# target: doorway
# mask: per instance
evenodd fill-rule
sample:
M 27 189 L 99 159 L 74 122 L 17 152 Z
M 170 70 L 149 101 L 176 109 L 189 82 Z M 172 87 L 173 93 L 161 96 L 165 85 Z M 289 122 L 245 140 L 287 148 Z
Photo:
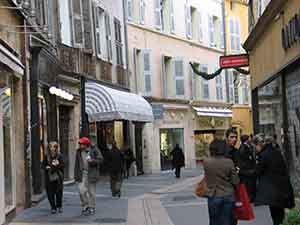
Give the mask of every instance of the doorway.
M 144 173 L 143 168 L 143 142 L 142 138 L 143 124 L 137 123 L 135 125 L 135 137 L 136 155 L 136 161 L 137 171 L 138 175 L 140 175 Z
M 69 158 L 69 151 L 70 125 L 70 116 L 71 108 L 67 106 L 60 106 L 59 109 L 59 131 L 60 139 L 59 137 L 60 143 L 60 150 L 62 154 L 64 157 L 65 166 L 64 169 L 64 177 L 65 179 L 69 179 L 69 163 L 70 165 Z

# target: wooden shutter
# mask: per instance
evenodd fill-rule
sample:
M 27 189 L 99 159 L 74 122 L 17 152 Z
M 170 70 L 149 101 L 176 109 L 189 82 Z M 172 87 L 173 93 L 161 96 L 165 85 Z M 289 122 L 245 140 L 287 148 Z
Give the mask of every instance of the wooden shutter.
M 91 17 L 92 13 L 90 9 L 90 1 L 88 0 L 82 0 L 82 14 L 83 18 L 84 36 L 84 45 L 86 49 L 91 49 L 93 48 L 92 41 L 92 32 Z
M 208 25 L 209 35 L 210 45 L 213 46 L 215 45 L 214 34 L 214 27 L 213 20 L 213 16 L 209 15 L 208 16 Z
M 107 57 L 110 62 L 112 59 L 112 47 L 111 32 L 110 17 L 106 12 L 105 17 L 105 28 L 106 34 L 107 50 Z
M 198 37 L 199 41 L 203 41 L 203 22 L 202 13 L 200 10 L 198 13 L 199 26 Z
M 202 82 L 202 98 L 207 99 L 209 99 L 209 81 L 203 78 L 201 78 Z M 201 71 L 204 72 L 208 73 L 206 72 L 208 72 L 208 68 L 207 65 L 202 65 L 201 67 Z
M 73 16 L 73 38 L 74 46 L 77 47 L 82 47 L 84 42 L 83 31 L 83 20 L 82 11 L 81 0 L 73 0 L 72 4 Z

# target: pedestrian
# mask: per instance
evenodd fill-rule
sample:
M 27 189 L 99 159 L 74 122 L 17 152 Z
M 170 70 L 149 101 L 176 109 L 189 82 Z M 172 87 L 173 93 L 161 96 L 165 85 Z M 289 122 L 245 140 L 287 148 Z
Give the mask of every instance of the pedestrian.
M 76 153 L 75 167 L 74 172 L 75 180 L 78 184 L 82 209 L 82 215 L 94 214 L 96 207 L 96 185 L 99 175 L 99 164 L 103 161 L 103 157 L 101 153 L 95 145 L 91 145 L 89 138 L 85 137 L 81 137 L 79 141 L 79 148 Z
M 172 158 L 172 167 L 175 168 L 175 174 L 176 178 L 180 178 L 181 174 L 181 168 L 185 166 L 185 157 L 183 151 L 179 146 L 179 144 L 176 144 L 174 149 L 173 150 L 170 154 Z
M 239 149 L 236 148 L 238 134 L 236 130 L 237 129 L 230 127 L 232 128 L 227 129 L 225 133 L 226 141 L 228 147 L 226 155 L 228 158 L 232 160 L 237 171 L 238 173 L 240 169 L 240 154 Z M 232 210 L 232 220 L 231 225 L 236 225 L 238 224 L 238 220 L 235 218 L 234 213 Z
M 256 163 L 254 150 L 251 144 L 250 137 L 247 135 L 242 135 L 241 138 L 241 145 L 239 149 L 239 158 L 240 156 L 239 162 L 239 166 L 240 170 L 239 171 L 239 175 L 241 182 L 245 184 L 246 188 L 250 201 L 251 202 L 253 202 L 255 197 L 256 189 L 256 172 L 255 174 Z
M 269 206 L 272 219 L 274 225 L 279 225 L 283 222 L 285 215 L 285 209 L 295 207 L 295 203 L 293 190 L 290 179 L 288 171 L 287 166 L 281 153 L 277 148 L 274 148 L 273 143 L 272 137 L 267 137 L 265 138 L 263 134 L 259 134 L 254 137 L 253 141 L 257 154 L 257 161 L 256 172 L 258 176 L 258 183 L 256 196 L 255 201 L 255 205 L 267 205 Z
M 51 207 L 51 213 L 53 214 L 57 213 L 57 211 L 62 214 L 62 203 L 63 191 L 64 169 L 64 161 L 62 156 L 59 152 L 58 145 L 58 143 L 54 141 L 49 143 L 47 150 L 48 150 L 44 160 L 43 159 L 42 168 L 44 169 L 45 173 L 45 184 L 47 196 Z
M 124 161 L 125 165 L 124 166 L 125 174 L 125 178 L 128 178 L 129 177 L 129 173 L 132 163 L 135 161 L 133 152 L 129 146 L 128 145 L 124 145 L 126 146 L 124 150 Z
M 205 195 L 208 199 L 209 221 L 209 225 L 231 225 L 233 218 L 233 212 L 235 204 L 234 192 L 236 187 L 239 183 L 239 177 L 235 168 L 233 161 L 226 156 L 229 147 L 225 141 L 216 139 L 211 142 L 209 149 L 211 158 L 204 159 L 203 163 L 205 174 L 206 183 L 207 187 Z
M 114 197 L 121 197 L 121 189 L 123 177 L 122 178 L 123 172 L 124 160 L 124 156 L 123 154 L 118 148 L 115 140 L 113 140 L 111 145 L 109 145 L 109 149 L 110 149 L 107 155 L 107 159 L 109 167 L 110 182 L 112 195 Z

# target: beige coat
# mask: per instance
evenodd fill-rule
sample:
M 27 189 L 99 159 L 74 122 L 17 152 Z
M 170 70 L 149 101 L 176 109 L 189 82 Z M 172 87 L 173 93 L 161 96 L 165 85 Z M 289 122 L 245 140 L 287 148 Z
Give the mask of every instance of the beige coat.
M 215 158 L 205 159 L 203 163 L 204 167 L 205 174 L 207 186 L 207 190 L 205 195 L 209 197 L 216 197 L 233 196 L 234 194 L 235 187 L 239 184 L 239 177 L 234 166 L 233 160 L 222 157 L 219 157 Z

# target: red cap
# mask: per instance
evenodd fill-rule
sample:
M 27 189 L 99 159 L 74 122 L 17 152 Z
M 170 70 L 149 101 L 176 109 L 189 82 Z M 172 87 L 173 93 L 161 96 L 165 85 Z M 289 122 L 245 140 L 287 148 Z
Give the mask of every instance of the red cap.
M 89 138 L 85 137 L 83 137 L 79 139 L 79 144 L 81 144 L 90 145 L 90 141 Z

